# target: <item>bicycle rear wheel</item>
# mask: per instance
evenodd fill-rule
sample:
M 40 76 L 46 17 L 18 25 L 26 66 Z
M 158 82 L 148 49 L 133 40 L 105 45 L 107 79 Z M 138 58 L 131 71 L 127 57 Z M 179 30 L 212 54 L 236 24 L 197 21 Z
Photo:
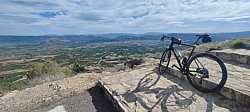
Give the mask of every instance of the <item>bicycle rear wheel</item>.
M 212 92 L 217 92 L 221 90 L 225 84 L 227 79 L 227 72 L 226 67 L 221 59 L 211 54 L 205 53 L 201 53 L 194 56 L 188 61 L 187 68 L 187 78 L 192 86 L 198 90 L 205 93 Z
M 167 72 L 170 61 L 171 55 L 171 51 L 168 49 L 166 49 L 163 53 L 160 60 L 159 69 L 159 74 L 163 75 L 164 74 Z

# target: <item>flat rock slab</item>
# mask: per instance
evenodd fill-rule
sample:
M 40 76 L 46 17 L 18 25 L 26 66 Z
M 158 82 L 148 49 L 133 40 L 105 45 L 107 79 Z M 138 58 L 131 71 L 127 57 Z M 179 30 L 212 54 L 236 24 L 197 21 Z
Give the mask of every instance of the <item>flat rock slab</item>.
M 250 66 L 250 50 L 242 49 L 226 49 L 222 50 L 217 50 L 213 51 L 214 53 L 225 61 L 229 61 L 234 64 L 238 65 L 241 64 L 245 64 L 246 67 L 250 67 L 249 64 Z
M 224 87 L 220 93 L 227 97 L 228 98 L 232 99 L 242 104 L 246 105 L 250 105 L 250 69 L 248 68 L 243 67 L 234 65 L 235 64 L 224 63 L 227 69 L 227 80 L 225 85 L 224 86 Z M 217 74 L 221 74 L 221 70 L 219 68 L 218 64 L 207 58 L 203 58 L 205 59 L 199 59 L 200 62 L 202 62 L 203 66 L 210 70 L 209 73 L 209 78 L 207 81 L 217 84 L 219 83 L 217 81 L 221 79 L 220 75 Z M 169 68 L 172 70 L 170 74 L 170 75 L 174 75 L 180 78 L 183 76 L 182 73 L 175 68 Z M 173 59 L 171 61 L 169 66 L 176 65 L 177 65 L 177 62 Z M 194 70 L 192 65 L 197 65 L 195 64 L 191 64 L 191 70 Z M 197 66 L 193 67 L 196 68 L 197 68 Z
M 41 106 L 47 106 L 54 102 L 59 101 L 67 97 L 70 97 L 78 95 L 90 88 L 95 86 L 96 83 L 99 77 L 95 74 L 89 73 L 85 73 L 87 74 L 80 74 L 76 76 L 57 81 L 46 83 L 30 88 L 20 91 L 14 91 L 2 97 L 0 97 L 0 112 L 29 112 Z
M 250 56 L 250 50 L 244 49 L 225 49 L 221 50 L 215 50 L 215 52 L 221 52 L 230 53 L 242 55 L 246 55 Z
M 105 95 L 101 89 L 102 88 L 94 87 L 86 91 L 85 91 L 78 95 L 64 98 L 61 100 L 57 102 L 52 103 L 49 105 L 43 106 L 38 108 L 34 110 L 31 111 L 34 112 L 112 112 L 116 111 L 112 104 L 109 100 L 105 99 Z
M 157 74 L 155 68 L 151 67 L 146 67 L 139 69 L 102 78 L 99 82 L 100 85 L 113 102 L 120 111 L 131 112 L 146 112 L 144 111 L 161 112 L 159 111 L 165 112 L 169 111 L 178 112 L 188 111 L 195 112 L 197 111 L 202 112 L 216 111 L 221 112 L 221 111 L 225 112 L 230 111 L 248 111 L 248 108 L 234 102 L 218 94 L 204 94 L 196 90 L 192 87 L 190 85 L 187 81 L 180 79 L 171 75 L 167 75 L 161 76 Z

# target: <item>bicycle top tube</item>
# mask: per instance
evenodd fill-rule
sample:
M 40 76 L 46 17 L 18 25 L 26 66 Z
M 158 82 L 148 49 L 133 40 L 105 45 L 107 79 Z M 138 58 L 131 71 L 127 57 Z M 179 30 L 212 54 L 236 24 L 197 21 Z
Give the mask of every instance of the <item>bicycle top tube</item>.
M 198 37 L 194 43 L 193 44 L 189 44 L 183 43 L 181 39 L 176 37 L 171 36 L 167 36 L 163 35 L 163 37 L 161 39 L 162 41 L 166 38 L 170 39 L 172 44 L 175 44 L 188 46 L 193 47 L 195 45 L 199 45 L 199 43 L 197 43 L 201 40 L 199 39 L 202 39 L 202 42 L 207 43 L 207 42 L 211 42 L 211 38 L 210 35 L 206 34 L 202 34 L 200 35 L 195 35 Z

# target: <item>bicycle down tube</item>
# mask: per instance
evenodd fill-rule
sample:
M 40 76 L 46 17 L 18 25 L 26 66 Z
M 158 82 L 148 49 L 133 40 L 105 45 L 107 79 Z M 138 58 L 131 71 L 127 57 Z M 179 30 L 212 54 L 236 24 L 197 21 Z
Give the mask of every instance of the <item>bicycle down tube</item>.
M 169 48 L 170 52 L 172 51 L 173 52 L 176 59 L 178 63 L 179 67 L 175 65 L 172 65 L 175 67 L 183 73 L 185 72 L 185 66 L 187 65 L 183 65 L 181 62 L 181 59 L 178 57 L 176 52 L 173 46 L 175 43 L 171 43 Z M 194 51 L 196 46 L 187 44 L 180 43 L 182 44 L 178 44 L 178 45 L 182 45 L 190 47 L 192 47 L 191 53 L 189 55 L 187 59 L 188 61 L 190 59 Z

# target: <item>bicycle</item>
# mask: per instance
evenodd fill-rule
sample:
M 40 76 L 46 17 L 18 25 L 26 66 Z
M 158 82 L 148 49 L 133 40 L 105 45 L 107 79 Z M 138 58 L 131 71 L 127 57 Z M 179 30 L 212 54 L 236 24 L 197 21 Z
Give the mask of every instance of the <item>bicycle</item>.
M 178 67 L 175 63 L 172 67 L 172 68 L 176 68 L 183 74 L 181 75 L 186 75 L 187 78 L 191 85 L 192 86 L 196 89 L 202 92 L 206 93 L 215 92 L 219 92 L 224 86 L 226 82 L 227 78 L 227 70 L 225 65 L 223 61 L 218 57 L 212 54 L 208 53 L 200 53 L 193 55 L 194 51 L 195 50 L 197 45 L 199 45 L 200 41 L 204 43 L 212 42 L 212 38 L 208 34 L 205 34 L 201 35 L 195 35 L 199 37 L 196 40 L 193 44 L 189 44 L 183 43 L 181 39 L 177 39 L 176 37 L 163 36 L 161 39 L 162 41 L 166 38 L 170 39 L 171 41 L 168 47 L 169 48 L 166 48 L 161 57 L 159 67 L 159 71 L 160 75 L 162 75 L 168 71 L 170 70 L 169 66 L 171 59 L 172 52 L 179 66 Z M 174 45 L 191 47 L 192 49 L 189 53 L 189 55 L 181 58 L 176 52 L 176 49 Z M 221 80 L 217 81 L 215 81 L 216 77 L 215 78 L 214 73 L 217 77 L 217 75 L 221 76 Z M 213 64 L 209 66 L 205 66 L 205 64 L 211 64 L 212 63 Z M 213 67 L 212 69 L 208 69 L 209 67 Z M 209 78 L 213 80 L 209 82 Z M 202 62 L 207 62 L 203 65 Z M 214 70 L 216 69 L 220 70 L 218 71 Z M 196 68 L 194 67 L 196 64 Z

